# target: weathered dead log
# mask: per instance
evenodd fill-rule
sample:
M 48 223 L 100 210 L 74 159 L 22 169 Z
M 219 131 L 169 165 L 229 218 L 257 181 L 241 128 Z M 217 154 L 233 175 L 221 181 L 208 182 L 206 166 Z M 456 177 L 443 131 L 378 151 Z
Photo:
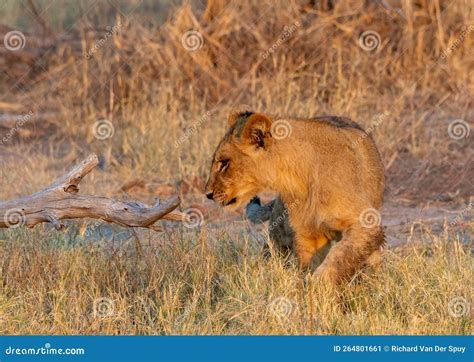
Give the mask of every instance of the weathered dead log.
M 78 195 L 80 181 L 98 165 L 97 155 L 93 154 L 45 189 L 29 196 L 0 203 L 0 228 L 11 228 L 23 225 L 34 227 L 37 223 L 50 222 L 57 230 L 62 229 L 64 225 L 61 220 L 66 219 L 89 218 L 98 219 L 124 226 L 133 227 L 142 227 L 160 231 L 161 229 L 153 224 L 160 219 L 182 221 L 183 213 L 175 210 L 179 204 L 179 198 L 176 194 L 160 202 L 159 199 L 152 207 L 140 202 L 126 202 L 98 196 Z

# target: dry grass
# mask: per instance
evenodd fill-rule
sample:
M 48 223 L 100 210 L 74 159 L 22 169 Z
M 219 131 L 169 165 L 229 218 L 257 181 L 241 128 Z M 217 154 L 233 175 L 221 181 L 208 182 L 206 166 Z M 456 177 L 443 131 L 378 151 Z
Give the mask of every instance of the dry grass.
M 459 210 L 472 193 L 474 151 L 467 138 L 456 141 L 449 137 L 447 126 L 456 118 L 471 123 L 473 115 L 473 30 L 461 39 L 461 34 L 474 22 L 468 0 L 394 2 L 392 10 L 382 7 L 381 2 L 335 1 L 334 9 L 304 8 L 304 1 L 232 2 L 207 21 L 199 5 L 184 3 L 171 9 L 168 19 L 158 26 L 150 14 L 157 10 L 149 1 L 129 2 L 126 11 L 118 12 L 110 2 L 71 2 L 60 11 L 48 7 L 43 16 L 66 41 L 57 43 L 48 36 L 43 39 L 47 50 L 34 67 L 18 66 L 18 59 L 1 58 L 6 66 L 0 75 L 0 113 L 51 114 L 45 122 L 30 121 L 0 148 L 1 200 L 37 191 L 91 150 L 102 157 L 105 173 L 92 173 L 83 184 L 84 191 L 116 196 L 121 184 L 134 179 L 176 183 L 206 176 L 210 156 L 225 127 L 225 118 L 229 108 L 244 104 L 261 111 L 302 116 L 333 114 L 351 117 L 367 127 L 377 123 L 373 133 L 387 168 L 387 202 L 409 201 L 414 208 L 445 198 Z M 387 250 L 381 270 L 366 275 L 338 296 L 292 267 L 286 268 L 280 259 L 263 260 L 258 245 L 246 229 L 222 224 L 191 231 L 170 226 L 163 235 L 146 234 L 141 255 L 135 251 L 133 238 L 127 242 L 91 241 L 81 235 L 81 225 L 62 235 L 44 227 L 0 232 L 0 330 L 2 334 L 94 333 L 131 334 L 471 334 L 472 315 L 456 318 L 449 314 L 448 303 L 457 296 L 472 302 L 472 240 L 450 230 L 422 233 L 413 245 Z M 41 46 L 34 23 L 22 6 L 9 5 L 10 16 L 0 16 L 0 22 L 25 32 L 28 41 L 24 51 Z M 93 124 L 102 117 L 113 121 L 114 136 L 104 141 L 94 138 Z M 359 46 L 359 36 L 366 30 L 375 30 L 382 39 L 376 51 L 366 51 Z M 182 35 L 191 28 L 200 32 L 204 40 L 201 48 L 193 52 L 183 48 Z M 120 23 L 118 30 L 88 59 L 84 56 L 104 34 L 104 27 Z M 103 297 L 113 313 L 109 316 L 94 316 L 94 302 Z M 292 311 L 282 316 L 275 315 L 275 298 Z M 206 207 L 205 200 L 183 194 L 183 208 L 198 200 Z M 285 27 L 296 29 L 281 42 Z M 274 53 L 264 55 L 275 44 Z M 406 236 L 395 236 L 404 244 Z M 470 219 L 470 209 L 462 215 Z
M 44 230 L 33 232 L 12 232 L 2 244 L 2 283 L 4 288 L 0 302 L 0 311 L 3 317 L 1 334 L 282 334 L 471 334 L 472 322 L 469 312 L 459 318 L 450 314 L 450 301 L 461 296 L 468 302 L 472 297 L 472 259 L 457 240 L 435 238 L 430 246 L 405 248 L 387 252 L 381 269 L 363 275 L 338 297 L 324 286 L 315 284 L 311 276 L 303 276 L 295 267 L 285 268 L 278 256 L 265 261 L 250 242 L 235 245 L 225 234 L 218 238 L 208 238 L 204 230 L 196 235 L 171 235 L 172 244 L 165 247 L 147 247 L 143 258 L 126 251 L 125 247 L 65 245 L 68 241 L 51 234 L 45 240 Z

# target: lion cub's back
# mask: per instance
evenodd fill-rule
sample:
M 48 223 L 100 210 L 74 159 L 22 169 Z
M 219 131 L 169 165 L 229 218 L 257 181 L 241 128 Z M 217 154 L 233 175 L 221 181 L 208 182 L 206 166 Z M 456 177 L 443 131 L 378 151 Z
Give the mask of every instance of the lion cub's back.
M 308 119 L 293 119 L 296 130 L 295 135 L 306 140 L 314 139 L 314 152 L 318 154 L 323 153 L 327 156 L 328 166 L 332 172 L 331 176 L 346 180 L 351 179 L 362 186 L 370 197 L 372 205 L 377 208 L 381 206 L 384 188 L 384 169 L 380 155 L 373 139 L 359 124 L 348 118 L 332 116 L 322 116 Z M 295 126 L 301 123 L 301 127 Z

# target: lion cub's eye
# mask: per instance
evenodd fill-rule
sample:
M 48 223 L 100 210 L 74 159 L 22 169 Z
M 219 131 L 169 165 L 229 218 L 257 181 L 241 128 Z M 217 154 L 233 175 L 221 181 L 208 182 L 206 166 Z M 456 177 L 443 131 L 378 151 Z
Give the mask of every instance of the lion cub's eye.
M 221 172 L 225 170 L 229 166 L 230 160 L 228 159 L 224 159 L 219 162 L 219 171 Z

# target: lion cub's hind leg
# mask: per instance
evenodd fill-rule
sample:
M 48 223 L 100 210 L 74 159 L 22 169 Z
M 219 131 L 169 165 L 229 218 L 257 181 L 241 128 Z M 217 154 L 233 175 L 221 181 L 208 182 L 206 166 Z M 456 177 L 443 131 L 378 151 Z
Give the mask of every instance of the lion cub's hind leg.
M 383 230 L 380 226 L 375 226 L 371 228 L 362 227 L 357 220 L 348 229 L 344 234 L 342 240 L 333 247 L 328 254 L 322 265 L 317 269 L 316 274 L 336 284 L 340 284 L 351 279 L 358 268 L 368 264 L 369 259 L 372 264 L 378 259 L 381 247 L 385 241 Z
M 326 237 L 329 241 L 323 246 L 317 250 L 312 259 L 311 266 L 311 270 L 314 271 L 321 265 L 331 249 L 338 242 L 342 239 L 342 233 L 338 231 L 334 231 L 328 229 L 323 232 Z
M 298 235 L 295 241 L 295 252 L 298 258 L 300 265 L 301 269 L 307 269 L 315 267 L 322 263 L 325 257 L 328 253 L 331 247 L 330 240 L 326 234 L 322 233 L 313 234 L 310 236 L 304 236 L 298 233 L 295 235 Z

